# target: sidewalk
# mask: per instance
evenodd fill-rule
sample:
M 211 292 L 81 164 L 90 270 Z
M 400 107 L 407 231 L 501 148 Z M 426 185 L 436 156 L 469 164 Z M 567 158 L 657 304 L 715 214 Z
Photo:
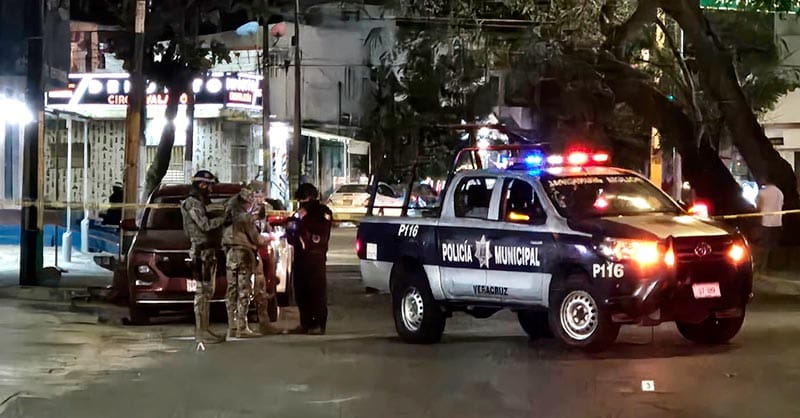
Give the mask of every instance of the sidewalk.
M 753 286 L 756 297 L 759 295 L 784 296 L 800 296 L 800 272 L 784 271 L 771 271 L 767 273 L 756 275 L 753 280 Z
M 103 289 L 111 285 L 113 273 L 103 268 L 94 263 L 94 256 L 102 254 L 98 253 L 84 254 L 73 250 L 71 263 L 64 262 L 59 253 L 58 265 L 62 270 L 61 277 L 43 280 L 42 286 L 19 286 L 19 247 L 11 245 L 0 245 L 0 298 L 10 298 L 27 300 L 68 302 L 77 297 L 89 297 L 89 289 Z M 46 271 L 45 276 L 55 275 L 52 267 L 56 264 L 54 247 L 44 248 L 43 260 Z

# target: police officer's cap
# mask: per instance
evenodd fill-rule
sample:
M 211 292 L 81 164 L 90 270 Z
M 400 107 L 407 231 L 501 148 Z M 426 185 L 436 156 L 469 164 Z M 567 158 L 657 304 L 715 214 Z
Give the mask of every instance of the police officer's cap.
M 310 183 L 304 183 L 300 185 L 295 193 L 295 197 L 297 200 L 301 200 L 309 198 L 318 198 L 319 194 L 318 190 L 315 186 Z
M 200 170 L 194 175 L 192 179 L 192 183 L 205 183 L 216 184 L 219 182 L 217 178 L 214 174 L 207 170 Z

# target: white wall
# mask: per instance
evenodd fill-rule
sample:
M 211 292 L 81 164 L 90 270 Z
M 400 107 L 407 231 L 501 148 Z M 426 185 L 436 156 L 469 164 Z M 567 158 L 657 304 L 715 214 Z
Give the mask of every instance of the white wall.
M 113 183 L 122 181 L 124 165 L 124 121 L 92 121 L 89 125 L 89 143 L 90 147 L 89 170 L 89 202 L 96 203 L 106 203 L 112 191 Z M 56 131 L 51 129 L 45 132 L 45 201 L 66 201 L 66 165 L 56 170 L 56 164 L 51 146 L 56 140 Z M 81 167 L 72 167 L 72 202 L 83 202 L 83 168 L 81 163 Z M 83 123 L 73 122 L 73 143 L 80 144 L 81 154 L 83 147 Z M 59 134 L 61 143 L 66 143 L 66 132 L 62 129 Z M 56 196 L 56 184 L 60 193 Z
M 257 148 L 250 132 L 250 123 L 225 123 L 218 119 L 197 119 L 195 126 L 195 145 L 193 159 L 193 167 L 195 171 L 202 169 L 212 170 L 223 182 L 232 182 L 231 157 L 232 144 L 240 144 L 247 147 L 247 175 L 250 179 L 256 175 L 257 169 L 255 162 Z M 122 182 L 124 166 L 124 120 L 97 120 L 90 122 L 89 137 L 90 152 L 89 169 L 89 203 L 107 203 L 114 182 Z M 46 130 L 45 144 L 45 201 L 62 202 L 66 201 L 66 166 L 62 163 L 58 170 L 51 146 L 56 140 L 56 130 Z M 83 169 L 81 165 L 72 169 L 72 202 L 83 202 Z M 73 122 L 73 140 L 82 155 L 83 133 L 83 123 Z M 66 143 L 66 133 L 63 127 L 59 134 L 61 143 Z
M 338 120 L 339 82 L 342 82 L 342 105 L 341 112 L 359 118 L 364 114 L 367 102 L 370 98 L 369 89 L 370 64 L 376 64 L 383 50 L 372 50 L 365 42 L 372 28 L 384 28 L 382 47 L 388 49 L 394 42 L 394 25 L 392 21 L 374 20 L 354 21 L 345 26 L 331 27 L 300 26 L 301 33 L 302 75 L 302 105 L 303 119 L 335 124 Z M 286 35 L 277 39 L 273 38 L 270 47 L 273 54 L 281 55 L 278 64 L 283 64 L 285 58 L 289 60 L 289 66 L 272 66 L 270 81 L 271 111 L 280 120 L 292 120 L 294 112 L 294 62 L 291 40 L 294 33 L 294 26 L 288 23 Z M 253 73 L 260 73 L 260 35 L 238 36 L 231 32 L 204 37 L 209 41 L 213 39 L 227 43 L 231 51 L 231 63 L 225 63 L 215 66 L 211 71 L 223 71 Z

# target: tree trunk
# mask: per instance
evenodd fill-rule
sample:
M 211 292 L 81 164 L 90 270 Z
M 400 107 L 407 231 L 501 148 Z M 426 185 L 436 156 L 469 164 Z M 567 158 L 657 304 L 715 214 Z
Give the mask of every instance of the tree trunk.
M 190 179 L 193 174 L 194 136 L 195 104 L 196 103 L 194 92 L 190 90 L 188 93 L 188 100 L 186 113 L 188 122 L 186 134 L 186 143 L 184 149 L 184 161 L 183 163 L 184 175 L 186 179 Z
M 626 103 L 650 125 L 655 126 L 665 138 L 672 140 L 681 156 L 684 177 L 691 183 L 698 196 L 710 203 L 715 215 L 750 212 L 754 209 L 742 198 L 740 187 L 727 168 L 721 161 L 716 151 L 708 145 L 708 141 L 702 141 L 702 145 L 698 148 L 692 121 L 682 110 L 680 106 L 670 101 L 635 70 L 626 63 L 616 60 L 609 54 L 599 55 L 596 67 L 605 77 L 605 81 L 615 94 L 617 101 Z
M 734 144 L 741 154 L 750 170 L 759 182 L 772 181 L 784 194 L 784 209 L 800 209 L 800 195 L 797 189 L 797 180 L 790 164 L 780 156 L 766 136 L 744 95 L 735 73 L 735 69 L 731 56 L 720 43 L 702 12 L 698 2 L 689 0 L 669 1 L 661 0 L 661 7 L 679 23 L 696 52 L 697 67 L 705 90 L 717 102 L 732 138 Z M 785 223 L 790 231 L 800 231 L 800 216 L 786 216 Z M 787 234 L 795 237 L 799 234 Z
M 155 158 L 148 168 L 145 178 L 145 182 L 144 199 L 148 199 L 154 190 L 159 186 L 165 175 L 170 164 L 172 150 L 175 138 L 175 126 L 174 122 L 177 115 L 181 96 L 187 89 L 187 83 L 180 82 L 168 87 L 169 92 L 165 115 L 166 122 L 157 149 Z

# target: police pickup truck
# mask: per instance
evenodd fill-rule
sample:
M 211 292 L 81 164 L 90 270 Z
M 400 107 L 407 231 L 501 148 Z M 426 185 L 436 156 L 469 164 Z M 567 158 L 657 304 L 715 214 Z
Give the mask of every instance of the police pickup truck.
M 747 241 L 738 232 L 707 218 L 694 216 L 642 176 L 632 171 L 605 166 L 609 154 L 580 152 L 549 155 L 522 147 L 505 146 L 493 152 L 501 156 L 487 163 L 486 150 L 469 149 L 474 168 L 452 172 L 436 212 L 404 208 L 400 217 L 367 216 L 359 226 L 356 245 L 363 280 L 366 287 L 391 292 L 396 331 L 406 343 L 435 343 L 441 339 L 447 318 L 456 310 L 485 319 L 502 309 L 515 311 L 522 329 L 532 338 L 553 335 L 568 346 L 591 351 L 603 350 L 615 341 L 622 324 L 654 325 L 673 320 L 683 337 L 700 344 L 723 344 L 738 334 L 744 320 L 745 309 L 752 296 L 752 262 Z

